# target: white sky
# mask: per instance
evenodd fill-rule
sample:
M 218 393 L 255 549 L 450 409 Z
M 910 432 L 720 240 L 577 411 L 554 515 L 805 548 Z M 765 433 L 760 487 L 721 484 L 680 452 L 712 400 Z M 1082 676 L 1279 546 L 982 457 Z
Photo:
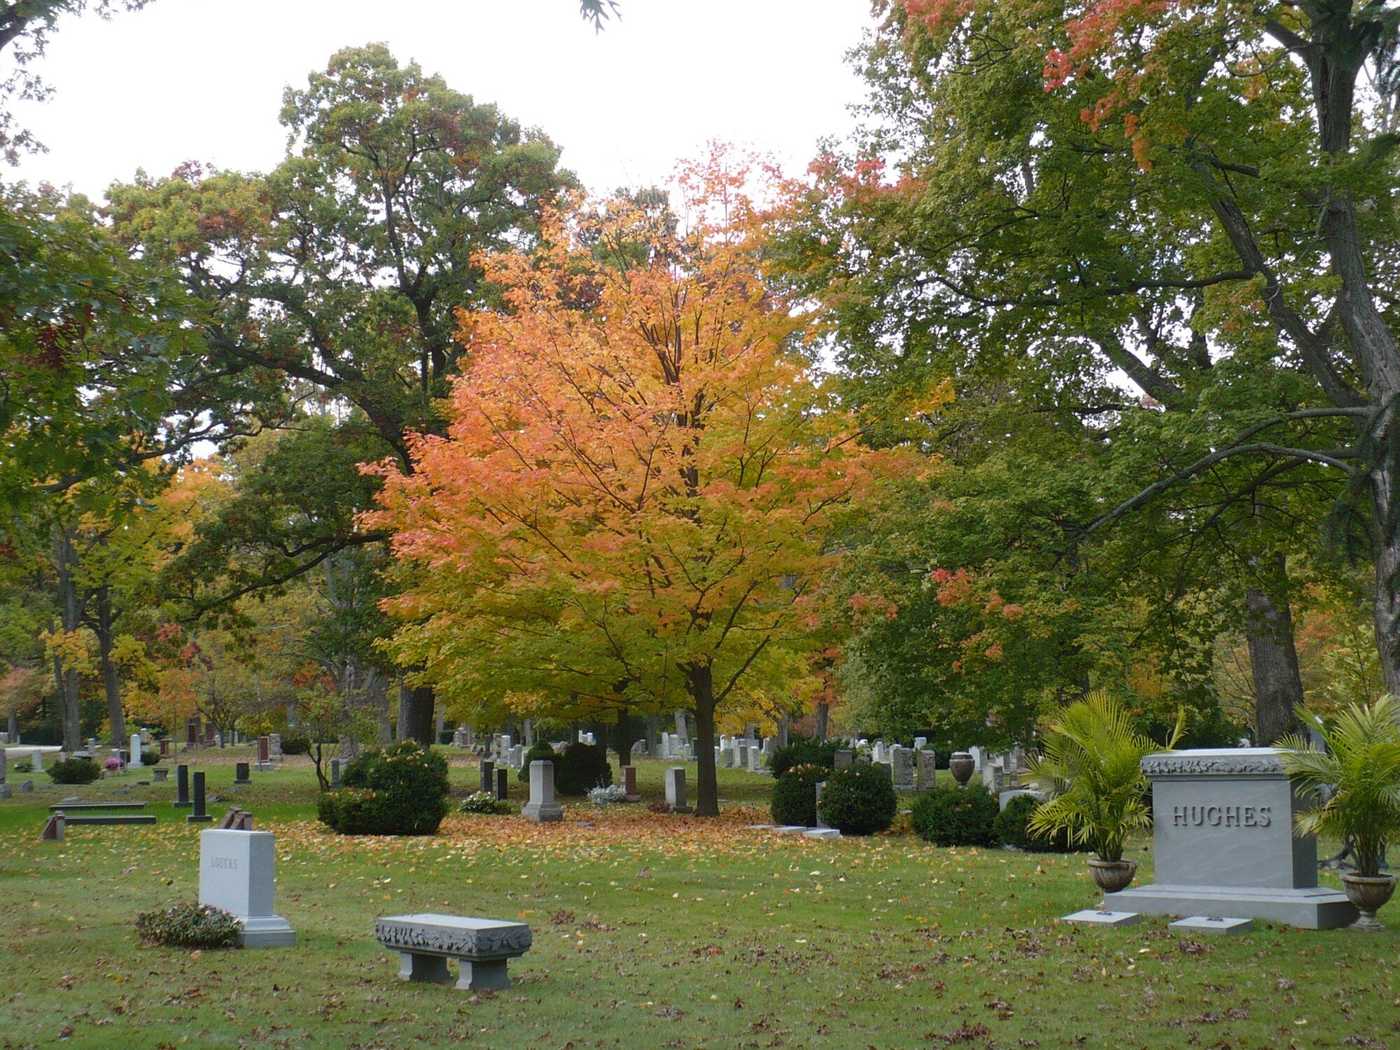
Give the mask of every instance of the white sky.
M 622 0 L 622 17 L 597 34 L 579 18 L 577 0 L 155 0 L 148 8 L 104 21 L 89 17 L 62 22 L 39 69 L 57 93 L 49 102 L 20 109 L 20 118 L 50 149 L 0 177 L 45 180 L 99 197 L 111 181 L 129 179 L 138 167 L 158 176 L 191 159 L 244 170 L 268 170 L 283 156 L 286 135 L 277 120 L 283 86 L 300 85 L 340 47 L 383 40 L 402 63 L 411 59 L 477 100 L 495 102 L 507 115 L 543 130 L 564 148 L 562 161 L 594 192 L 665 181 L 678 158 L 697 156 L 708 141 L 719 140 L 769 153 L 793 173 L 804 168 L 821 136 L 844 135 L 853 121 L 846 107 L 862 97 L 861 85 L 842 57 L 872 23 L 869 0 Z

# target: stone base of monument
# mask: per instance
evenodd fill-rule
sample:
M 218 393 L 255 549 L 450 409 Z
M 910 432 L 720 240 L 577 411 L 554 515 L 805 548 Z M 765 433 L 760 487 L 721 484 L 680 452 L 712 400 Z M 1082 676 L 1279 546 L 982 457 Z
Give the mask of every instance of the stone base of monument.
M 1193 885 L 1152 884 L 1105 895 L 1105 906 L 1155 915 L 1186 916 L 1210 915 L 1273 920 L 1303 929 L 1330 929 L 1348 926 L 1356 919 L 1358 912 L 1342 892 L 1325 887 L 1283 888 L 1213 887 Z
M 508 960 L 524 954 L 532 945 L 532 932 L 526 923 L 436 914 L 410 914 L 376 919 L 376 937 L 383 946 L 399 953 L 399 979 L 406 981 L 437 983 L 454 983 L 446 963 L 451 959 L 458 960 L 459 974 L 454 986 L 461 990 L 503 990 L 512 986 L 507 971 Z
M 1123 927 L 1136 924 L 1141 920 L 1141 914 L 1134 912 L 1092 909 L 1087 909 L 1062 917 L 1061 921 L 1073 923 L 1112 927 Z
M 803 834 L 805 838 L 822 840 L 831 839 L 840 839 L 842 836 L 839 830 L 832 828 L 814 828 L 805 830 Z
M 797 834 L 804 833 L 809 830 L 806 826 L 796 825 L 787 825 L 785 826 L 778 826 L 772 829 L 780 834 Z
M 1169 923 L 1169 928 L 1174 931 L 1184 933 L 1236 934 L 1246 932 L 1253 928 L 1253 920 L 1238 917 L 1200 916 L 1192 916 Z

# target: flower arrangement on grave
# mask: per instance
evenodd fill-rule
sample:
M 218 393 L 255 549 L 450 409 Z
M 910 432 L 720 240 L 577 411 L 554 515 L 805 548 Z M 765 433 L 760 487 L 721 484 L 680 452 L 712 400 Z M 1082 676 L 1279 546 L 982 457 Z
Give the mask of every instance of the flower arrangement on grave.
M 1295 733 L 1280 741 L 1282 763 L 1300 794 L 1317 802 L 1313 807 L 1295 816 L 1298 833 L 1332 837 L 1347 842 L 1355 856 L 1355 871 L 1341 875 L 1346 894 L 1361 914 L 1353 928 L 1375 931 L 1383 928 L 1374 915 L 1393 895 L 1397 877 L 1380 874 L 1388 843 L 1400 842 L 1400 701 L 1385 695 L 1373 703 L 1351 705 L 1328 722 L 1305 710 L 1299 710 L 1299 718 L 1318 732 L 1325 748 L 1317 748 L 1311 739 Z
M 1096 692 L 1053 713 L 1044 724 L 1042 753 L 1030 761 L 1030 779 L 1051 797 L 1037 806 L 1026 826 L 1031 833 L 1047 838 L 1064 832 L 1071 844 L 1087 846 L 1097 855 L 1088 862 L 1093 879 L 1105 893 L 1119 891 L 1132 882 L 1137 862 L 1122 859 L 1127 837 L 1152 827 L 1146 780 L 1140 761 L 1149 754 L 1174 748 L 1184 731 L 1185 711 L 1180 709 L 1170 740 L 1161 745 L 1136 728 L 1128 711 L 1119 701 L 1105 692 Z
M 112 772 L 119 771 L 122 767 L 121 759 L 114 755 L 107 758 L 104 763 L 104 767 L 107 771 Z
M 139 939 L 146 945 L 190 948 L 224 948 L 237 946 L 242 927 L 237 917 L 222 909 L 190 902 L 181 902 L 162 909 L 138 914 L 135 923 Z
M 612 785 L 595 787 L 588 792 L 588 799 L 593 805 L 601 807 L 616 803 L 624 802 L 626 798 L 626 789 L 621 785 L 614 784 Z
M 514 808 L 508 801 L 496 798 L 493 792 L 487 791 L 477 791 L 468 795 L 462 802 L 459 808 L 462 813 L 485 815 L 498 815 L 510 813 Z

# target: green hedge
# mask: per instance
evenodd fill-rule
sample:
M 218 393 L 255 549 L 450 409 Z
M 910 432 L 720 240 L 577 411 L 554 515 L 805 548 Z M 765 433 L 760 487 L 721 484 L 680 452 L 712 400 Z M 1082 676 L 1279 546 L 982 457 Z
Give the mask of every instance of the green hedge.
M 342 775 L 342 789 L 323 793 L 318 800 L 318 818 L 341 834 L 411 835 L 434 834 L 450 808 L 447 764 L 444 757 L 411 741 L 404 741 L 384 751 L 367 751 L 349 763 Z
M 1067 832 L 1061 831 L 1050 840 L 1033 834 L 1026 827 L 1031 815 L 1039 803 L 1037 799 L 1028 795 L 1013 797 L 997 817 L 994 825 L 998 840 L 1003 844 L 1027 851 L 1040 852 L 1075 852 L 1069 841 Z
M 522 766 L 517 775 L 520 782 L 528 783 L 530 765 L 532 761 L 545 760 L 556 762 L 556 778 L 557 780 L 558 756 L 550 744 L 543 741 L 537 741 L 524 753 Z
M 791 767 L 778 778 L 774 785 L 770 809 L 774 821 L 781 825 L 811 827 L 816 825 L 815 786 L 819 781 L 827 780 L 833 773 L 825 767 L 812 764 L 802 764 Z
M 101 769 L 96 762 L 88 758 L 72 758 L 52 763 L 46 770 L 52 782 L 56 784 L 86 784 L 96 781 L 101 775 Z
M 912 826 L 921 837 L 939 846 L 994 846 L 999 842 L 995 827 L 998 811 L 998 800 L 982 785 L 971 785 L 965 788 L 949 785 L 935 788 L 918 797 L 912 808 Z
M 779 778 L 792 767 L 799 765 L 814 765 L 833 770 L 835 763 L 835 754 L 840 745 L 834 741 L 819 741 L 814 738 L 798 738 L 790 740 L 789 744 L 774 751 L 769 764 L 772 775 Z
M 592 788 L 612 785 L 612 774 L 605 746 L 573 743 L 567 746 L 562 753 L 554 757 L 555 769 L 555 786 L 558 794 L 569 796 L 585 796 Z
M 892 824 L 898 809 L 898 803 L 888 766 L 862 764 L 831 773 L 826 779 L 820 803 L 820 815 L 828 826 L 838 829 L 844 835 L 868 835 L 887 829 Z

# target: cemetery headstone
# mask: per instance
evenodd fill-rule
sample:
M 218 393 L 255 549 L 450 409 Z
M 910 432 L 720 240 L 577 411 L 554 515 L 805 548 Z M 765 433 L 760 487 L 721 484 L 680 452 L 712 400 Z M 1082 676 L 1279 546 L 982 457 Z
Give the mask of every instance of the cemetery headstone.
M 916 736 L 913 743 L 915 750 L 923 750 L 927 744 L 927 738 L 923 736 Z
M 270 758 L 274 763 L 280 763 L 283 758 L 281 733 L 271 733 L 268 735 Z
M 191 719 L 187 721 L 186 732 L 186 748 L 194 748 L 198 746 L 199 732 L 199 723 L 198 719 Z
M 339 788 L 341 784 L 341 761 L 337 758 L 332 758 L 330 762 L 330 779 L 332 789 Z
M 208 829 L 200 833 L 200 868 L 199 903 L 229 911 L 241 924 L 240 943 L 245 948 L 283 947 L 295 945 L 296 935 L 288 921 L 275 912 L 275 835 L 265 831 Z
M 622 778 L 626 802 L 640 802 L 640 797 L 636 785 L 636 769 L 633 765 L 622 766 Z
M 495 770 L 496 781 L 494 790 L 495 796 L 498 800 L 506 800 L 508 796 L 509 778 L 510 770 L 504 767 L 500 767 Z M 553 769 L 553 762 L 548 763 Z
M 40 773 L 44 771 L 43 758 L 43 751 L 36 750 L 31 753 L 31 773 Z
M 936 783 L 936 753 L 930 749 L 921 749 L 916 752 L 917 756 L 917 768 L 916 773 L 918 790 L 925 791 L 932 789 Z
M 671 812 L 680 813 L 687 813 L 691 811 L 687 801 L 685 767 L 671 767 L 666 770 L 664 775 L 665 795 L 666 803 Z
M 158 766 L 153 772 L 155 782 L 159 783 L 163 783 L 168 781 L 169 768 L 162 766 Z
M 760 773 L 762 768 L 761 764 L 763 756 L 761 751 L 758 746 L 751 746 L 747 749 L 748 755 L 748 770 L 753 773 Z
M 1149 755 L 1141 764 L 1152 785 L 1154 826 L 1154 883 L 1105 895 L 1104 906 L 1115 910 L 1154 914 L 1271 919 L 1302 928 L 1321 929 L 1350 925 L 1358 913 L 1342 892 L 1318 886 L 1316 838 L 1294 836 L 1294 819 L 1299 802 L 1275 748 L 1185 750 Z
M 644 757 L 648 757 L 648 746 L 646 740 L 636 740 L 631 747 L 630 753 L 633 760 Z
M 251 784 L 250 767 L 248 762 L 237 762 L 235 765 L 235 774 L 234 785 L 246 785 Z
M 160 755 L 165 758 L 169 753 L 169 742 L 168 738 L 162 737 L 159 742 Z
M 828 827 L 821 814 L 821 802 L 823 793 L 826 786 L 826 781 L 818 781 L 815 785 L 815 798 L 816 828 L 826 828 Z
M 897 745 L 890 749 L 892 778 L 896 791 L 912 791 L 915 786 L 915 757 L 916 753 L 913 749 Z
M 65 826 L 66 820 L 65 815 L 62 810 L 51 813 L 41 833 L 41 841 L 64 841 Z
M 187 816 L 187 822 L 196 823 L 210 822 L 212 818 L 208 813 L 206 807 L 206 774 L 202 771 L 196 771 L 193 775 L 193 809 L 191 814 Z
M 143 764 L 142 758 L 143 752 L 143 744 L 141 736 L 138 732 L 130 735 L 130 764 L 139 771 Z
M 272 768 L 271 757 L 271 745 L 270 738 L 265 735 L 258 736 L 257 747 L 257 768 L 261 771 L 265 771 Z
M 32 793 L 34 789 L 34 783 L 32 779 L 27 779 L 22 781 L 19 788 L 20 793 Z
M 491 759 L 482 759 L 480 763 L 480 790 L 484 792 L 495 792 L 494 764 Z
M 834 768 L 838 770 L 850 768 L 853 764 L 855 754 L 853 750 L 849 749 L 836 749 L 834 757 Z
M 530 763 L 530 799 L 522 809 L 522 815 L 535 822 L 550 822 L 563 820 L 564 810 L 555 797 L 554 763 L 546 760 L 535 760 Z
M 176 768 L 176 780 L 177 794 L 173 806 L 183 808 L 191 806 L 189 791 L 189 767 L 185 764 L 178 764 Z
M 734 762 L 734 758 L 732 750 L 726 747 L 718 750 L 718 760 L 720 768 L 733 768 Z

